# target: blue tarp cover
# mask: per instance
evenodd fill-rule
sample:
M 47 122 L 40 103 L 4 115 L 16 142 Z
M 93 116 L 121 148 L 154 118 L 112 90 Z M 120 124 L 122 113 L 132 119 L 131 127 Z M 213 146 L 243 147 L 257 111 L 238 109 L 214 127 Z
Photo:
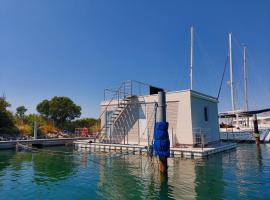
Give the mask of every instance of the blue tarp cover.
M 155 155 L 159 156 L 160 157 L 169 157 L 170 155 L 170 142 L 168 132 L 168 123 L 166 122 L 156 122 L 154 130 L 154 149 Z

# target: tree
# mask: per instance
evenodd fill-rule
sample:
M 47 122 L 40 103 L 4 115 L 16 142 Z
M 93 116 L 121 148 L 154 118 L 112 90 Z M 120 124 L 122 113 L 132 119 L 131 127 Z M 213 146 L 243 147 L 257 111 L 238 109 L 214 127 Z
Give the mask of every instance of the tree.
M 0 97 L 0 133 L 8 133 L 6 134 L 13 133 L 17 133 L 17 130 L 14 124 L 14 120 L 13 116 L 11 112 L 6 109 L 11 106 L 6 100 L 5 97 Z
M 98 121 L 97 119 L 91 118 L 81 118 L 83 119 L 78 119 L 74 121 L 73 122 L 74 126 L 76 126 L 76 128 L 82 128 L 86 127 L 88 128 L 94 126 Z
M 56 123 L 58 127 L 63 127 L 64 124 L 68 121 L 70 121 L 81 116 L 81 107 L 75 104 L 70 98 L 66 97 L 59 97 L 55 96 L 50 100 L 45 100 L 40 103 L 37 107 L 37 111 L 41 114 L 51 119 Z
M 7 102 L 5 98 L 6 97 L 0 97 L 0 111 L 6 111 L 7 108 L 11 106 L 10 103 Z
M 69 131 L 73 131 L 77 128 L 87 128 L 91 131 L 94 131 L 98 129 L 100 120 L 92 118 L 83 118 L 81 119 L 73 120 L 68 123 L 65 124 L 65 129 Z
M 20 106 L 16 108 L 16 115 L 20 117 L 21 119 L 25 117 L 25 113 L 27 110 L 24 106 Z
M 38 104 L 36 108 L 39 113 L 47 118 L 49 117 L 50 113 L 50 101 L 48 100 L 43 100 L 42 102 Z
M 72 100 L 67 97 L 55 97 L 50 101 L 50 105 L 49 109 L 50 113 L 52 119 L 58 123 L 62 124 L 67 121 L 70 121 L 78 117 L 80 117 L 81 113 L 81 107 L 76 105 Z

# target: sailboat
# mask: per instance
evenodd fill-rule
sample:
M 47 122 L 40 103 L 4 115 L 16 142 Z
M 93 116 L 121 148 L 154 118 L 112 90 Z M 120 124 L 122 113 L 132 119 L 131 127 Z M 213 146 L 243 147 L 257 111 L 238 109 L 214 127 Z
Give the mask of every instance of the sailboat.
M 258 125 L 258 136 L 260 141 L 266 142 L 270 142 L 270 108 L 258 110 L 249 110 L 248 103 L 247 81 L 246 58 L 246 46 L 243 47 L 243 52 L 244 74 L 244 88 L 245 106 L 245 110 L 236 110 L 235 101 L 235 94 L 233 78 L 233 70 L 232 47 L 232 33 L 229 33 L 229 50 L 230 72 L 230 82 L 229 80 L 230 85 L 231 101 L 232 110 L 227 112 L 219 113 L 220 125 L 220 131 L 221 139 L 226 140 L 252 141 L 255 140 L 254 127 Z

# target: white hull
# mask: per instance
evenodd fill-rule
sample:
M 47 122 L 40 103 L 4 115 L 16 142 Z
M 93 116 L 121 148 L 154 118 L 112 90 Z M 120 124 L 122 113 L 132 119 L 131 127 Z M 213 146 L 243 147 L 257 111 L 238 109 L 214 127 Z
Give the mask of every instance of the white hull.
M 253 136 L 253 129 L 232 129 L 231 128 L 225 129 L 221 128 L 220 131 L 220 139 L 224 140 L 228 140 L 245 141 L 254 141 L 255 139 Z M 260 141 L 265 142 L 270 142 L 270 128 L 261 128 L 259 129 L 260 137 Z

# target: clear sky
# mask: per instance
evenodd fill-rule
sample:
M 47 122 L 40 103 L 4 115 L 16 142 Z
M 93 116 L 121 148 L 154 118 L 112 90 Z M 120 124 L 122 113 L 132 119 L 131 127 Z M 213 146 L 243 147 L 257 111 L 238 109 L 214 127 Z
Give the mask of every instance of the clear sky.
M 0 0 L 0 92 L 4 92 L 14 111 L 17 106 L 24 105 L 32 112 L 36 112 L 35 107 L 41 100 L 55 96 L 68 96 L 82 107 L 83 116 L 97 117 L 99 112 L 99 103 L 103 97 L 103 88 L 119 85 L 123 80 L 138 80 L 172 90 L 187 89 L 189 85 L 189 29 L 192 24 L 195 28 L 194 89 L 217 97 L 218 89 L 228 50 L 228 32 L 233 32 L 233 48 L 235 79 L 238 109 L 243 107 L 243 71 L 241 53 L 243 44 L 247 44 L 250 108 L 257 108 L 270 107 L 270 1 L 264 0 L 226 0 L 222 1 L 206 0 L 202 1 L 182 0 L 105 0 Z M 220 99 L 219 110 L 224 111 L 230 109 L 230 100 L 228 84 L 229 75 L 228 67 Z

